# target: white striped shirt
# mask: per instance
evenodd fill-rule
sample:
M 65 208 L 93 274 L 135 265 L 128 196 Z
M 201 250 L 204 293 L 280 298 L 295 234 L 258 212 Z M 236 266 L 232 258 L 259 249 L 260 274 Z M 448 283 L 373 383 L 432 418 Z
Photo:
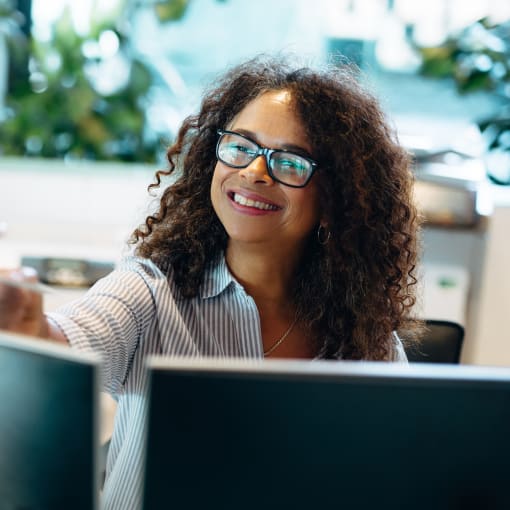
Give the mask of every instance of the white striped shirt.
M 102 507 L 106 509 L 125 510 L 141 508 L 144 419 L 146 415 L 144 360 L 148 355 L 162 355 L 171 356 L 264 358 L 258 310 L 254 301 L 230 273 L 224 259 L 206 272 L 204 281 L 196 298 L 188 299 L 182 297 L 171 275 L 165 275 L 152 261 L 131 256 L 125 258 L 112 273 L 95 284 L 84 297 L 48 315 L 62 330 L 73 347 L 85 351 L 99 352 L 103 357 L 103 377 L 105 390 L 111 393 L 118 402 L 115 424 L 108 456 L 106 480 L 102 498 Z M 395 361 L 406 361 L 406 356 L 397 335 L 391 359 Z

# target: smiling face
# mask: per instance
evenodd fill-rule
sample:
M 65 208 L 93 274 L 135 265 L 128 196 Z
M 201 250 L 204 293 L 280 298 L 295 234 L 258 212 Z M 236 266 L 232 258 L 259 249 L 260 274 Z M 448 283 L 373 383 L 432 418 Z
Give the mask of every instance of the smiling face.
M 265 157 L 259 156 L 245 168 L 237 169 L 218 161 L 215 168 L 211 186 L 211 198 L 214 209 L 229 236 L 229 243 L 259 243 L 280 249 L 298 250 L 308 235 L 319 223 L 318 192 L 315 175 L 305 188 L 291 188 L 275 181 L 268 175 Z M 286 91 L 271 91 L 263 94 L 249 103 L 233 120 L 228 129 L 246 136 L 263 147 L 288 150 L 312 157 L 311 148 L 301 123 L 292 108 L 290 93 Z

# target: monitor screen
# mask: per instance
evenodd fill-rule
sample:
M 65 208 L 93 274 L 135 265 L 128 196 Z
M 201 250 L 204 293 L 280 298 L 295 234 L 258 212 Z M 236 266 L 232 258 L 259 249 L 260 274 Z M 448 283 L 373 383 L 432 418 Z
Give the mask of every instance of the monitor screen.
M 509 509 L 510 503 L 510 370 L 446 365 L 402 365 L 385 363 L 272 361 L 258 362 L 206 360 L 155 359 L 148 362 L 150 382 L 144 501 L 144 510 L 170 507 L 191 510 L 210 508 L 254 510 L 266 509 L 392 509 L 401 508 L 445 510 L 460 509 Z
M 0 507 L 8 509 L 90 510 L 96 508 L 98 483 L 96 466 L 97 412 L 97 392 L 98 362 L 91 357 L 77 354 L 66 347 L 35 339 L 0 333 Z

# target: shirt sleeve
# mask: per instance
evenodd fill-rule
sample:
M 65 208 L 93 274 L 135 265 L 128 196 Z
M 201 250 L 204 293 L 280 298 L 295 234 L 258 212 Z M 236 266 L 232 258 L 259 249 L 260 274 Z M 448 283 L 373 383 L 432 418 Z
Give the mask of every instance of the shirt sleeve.
M 165 278 L 159 269 L 149 261 L 143 261 L 132 257 L 122 261 L 118 268 L 91 287 L 84 297 L 47 314 L 48 318 L 60 328 L 73 348 L 87 352 L 93 352 L 102 356 L 102 376 L 105 389 L 113 394 L 117 392 L 125 379 L 135 352 L 144 333 L 154 318 L 156 309 L 154 298 L 154 290 L 157 284 Z

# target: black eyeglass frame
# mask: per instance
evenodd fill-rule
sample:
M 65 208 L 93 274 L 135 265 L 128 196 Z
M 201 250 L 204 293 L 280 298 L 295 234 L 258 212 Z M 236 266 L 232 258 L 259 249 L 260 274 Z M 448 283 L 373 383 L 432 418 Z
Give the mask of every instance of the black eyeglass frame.
M 301 154 L 283 149 L 271 149 L 260 145 L 250 138 L 238 132 L 218 129 L 217 133 L 219 136 L 216 146 L 216 156 L 219 161 L 232 168 L 246 168 L 257 158 L 261 155 L 265 157 L 267 171 L 270 177 L 275 181 L 286 186 L 297 188 L 303 188 L 309 183 L 319 165 L 317 162 Z M 282 181 L 274 175 L 270 164 L 271 156 L 275 153 L 286 153 L 298 156 L 311 164 L 312 169 L 309 176 L 303 184 L 297 185 L 287 183 Z M 257 152 L 247 164 L 243 165 L 235 165 L 225 162 L 219 155 L 219 148 L 222 137 L 229 134 L 241 137 L 253 144 L 257 147 Z

